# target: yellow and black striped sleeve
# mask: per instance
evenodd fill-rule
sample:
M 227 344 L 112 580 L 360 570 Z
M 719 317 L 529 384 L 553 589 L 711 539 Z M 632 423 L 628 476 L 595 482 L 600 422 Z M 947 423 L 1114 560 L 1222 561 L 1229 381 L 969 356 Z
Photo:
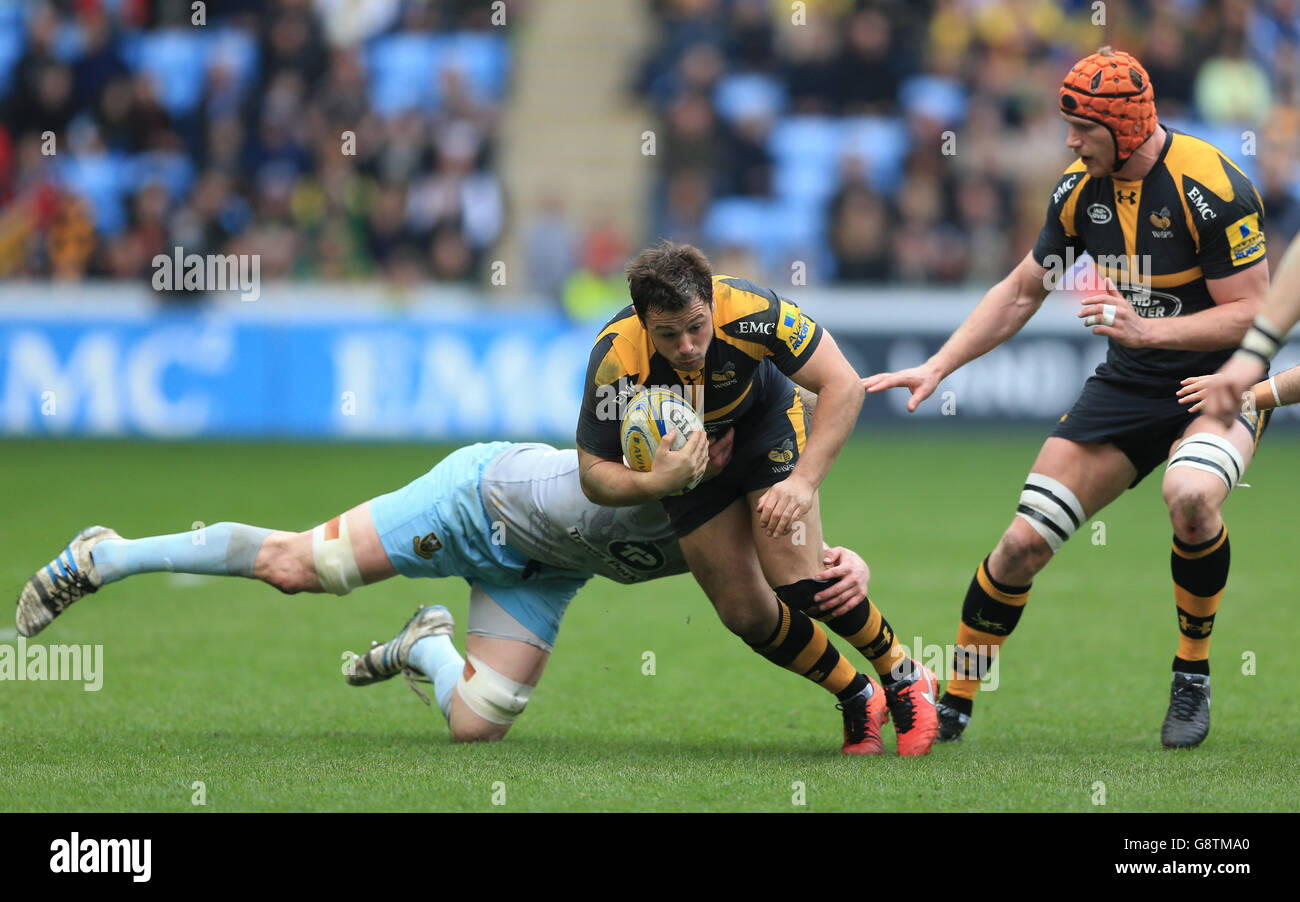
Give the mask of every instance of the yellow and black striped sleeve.
M 1199 263 L 1205 279 L 1225 278 L 1262 262 L 1267 254 L 1263 229 L 1264 211 L 1262 201 L 1255 187 L 1246 175 L 1211 145 L 1203 144 L 1214 156 L 1202 165 L 1184 172 L 1180 180 L 1184 199 L 1194 191 L 1203 200 L 1198 209 L 1191 210 L 1199 237 Z
M 745 280 L 721 275 L 714 280 L 715 328 L 723 340 L 757 360 L 768 358 L 787 376 L 793 375 L 810 359 L 822 337 L 823 329 L 794 303 L 777 295 L 771 289 L 763 288 Z
M 1040 265 L 1049 267 L 1047 261 L 1050 256 L 1063 260 L 1067 257 L 1067 249 L 1073 247 L 1077 254 L 1082 249 L 1075 223 L 1075 215 L 1080 191 L 1089 178 L 1082 163 L 1075 161 L 1058 179 L 1050 200 L 1044 224 L 1032 251 L 1034 259 Z
M 648 361 L 637 361 L 644 356 L 631 353 L 635 343 L 625 332 L 635 332 L 635 314 L 630 306 L 605 327 L 599 335 L 591 352 L 584 382 L 584 390 L 577 428 L 576 441 L 578 447 L 600 458 L 621 461 L 623 457 L 620 436 L 622 399 L 647 378 Z M 630 313 L 631 323 L 624 314 Z

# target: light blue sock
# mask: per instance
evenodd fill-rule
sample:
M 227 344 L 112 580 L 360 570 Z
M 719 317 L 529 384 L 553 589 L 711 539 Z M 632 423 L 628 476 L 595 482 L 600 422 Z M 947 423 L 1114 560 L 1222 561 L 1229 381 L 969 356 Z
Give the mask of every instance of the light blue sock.
M 263 542 L 273 530 L 236 523 L 222 522 L 184 533 L 135 539 L 107 539 L 97 544 L 90 553 L 104 585 L 138 573 L 166 571 L 199 574 L 252 577 L 255 558 Z
M 409 664 L 434 682 L 434 693 L 439 707 L 445 718 L 450 719 L 452 692 L 460 678 L 465 662 L 447 634 L 424 637 L 417 641 L 411 649 L 408 658 Z

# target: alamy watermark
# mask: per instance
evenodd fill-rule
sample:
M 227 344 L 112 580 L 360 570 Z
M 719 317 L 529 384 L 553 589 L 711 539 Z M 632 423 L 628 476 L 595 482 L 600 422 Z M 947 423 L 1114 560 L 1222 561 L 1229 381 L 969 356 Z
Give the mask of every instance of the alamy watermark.
M 52 645 L 28 644 L 26 638 L 19 636 L 16 645 L 0 644 L 0 681 L 81 681 L 85 691 L 100 691 L 103 680 L 103 645 Z
M 152 259 L 153 273 L 151 284 L 156 291 L 239 291 L 241 300 L 248 302 L 257 300 L 260 296 L 260 254 L 186 254 L 182 247 L 176 246 L 171 255 L 158 254 Z
M 1077 266 L 1080 259 L 1075 253 L 1073 247 L 1067 247 L 1064 256 L 1053 254 L 1045 257 L 1041 264 L 1047 271 L 1044 277 L 1044 286 L 1049 289 L 1104 292 L 1103 277 L 1109 276 L 1118 290 L 1147 295 L 1151 294 L 1153 265 L 1151 255 L 1101 255 L 1091 258 L 1096 267 L 1095 271 Z
M 151 880 L 151 839 L 103 839 L 81 838 L 79 833 L 72 832 L 69 839 L 55 839 L 50 846 L 51 855 L 49 867 L 52 873 L 118 873 L 131 874 L 133 882 L 142 883 Z
M 596 403 L 594 412 L 597 420 L 603 422 L 621 422 L 626 416 L 628 408 L 641 394 L 657 390 L 665 390 L 677 395 L 681 400 L 694 409 L 697 415 L 702 417 L 704 408 L 704 385 L 641 385 L 623 376 L 617 382 L 597 386 L 595 390 Z M 721 388 L 736 384 L 737 378 L 733 367 L 726 367 L 710 376 L 716 387 Z M 683 430 L 688 425 L 685 420 L 677 419 L 680 415 L 677 410 L 670 407 L 667 413 L 672 426 Z
M 960 675 L 982 681 L 981 691 L 995 691 L 1000 683 L 998 662 L 1000 647 L 980 644 L 958 646 L 953 644 L 925 644 L 921 636 L 914 636 L 912 646 L 901 645 L 904 656 L 903 661 L 910 657 L 941 677 L 946 673 L 959 656 L 963 663 Z M 897 668 L 902 668 L 901 660 Z

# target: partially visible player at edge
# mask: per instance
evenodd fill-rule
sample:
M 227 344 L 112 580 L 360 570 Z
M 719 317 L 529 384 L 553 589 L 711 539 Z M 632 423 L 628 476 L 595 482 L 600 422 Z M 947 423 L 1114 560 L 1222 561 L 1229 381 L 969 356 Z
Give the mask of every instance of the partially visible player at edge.
M 1278 384 L 1282 378 L 1263 380 L 1267 385 L 1254 385 L 1266 375 L 1272 359 L 1300 317 L 1300 235 L 1290 244 L 1273 279 L 1269 292 L 1252 326 L 1243 339 L 1239 348 L 1218 372 L 1222 378 L 1208 382 L 1204 403 L 1204 412 L 1222 423 L 1230 423 L 1242 408 L 1245 393 L 1250 388 L 1252 397 L 1258 405 L 1270 396 L 1275 407 L 1294 402 L 1279 395 Z
M 981 675 L 1021 618 L 1032 581 L 1078 527 L 1168 458 L 1161 488 L 1174 531 L 1171 565 L 1180 636 L 1173 664 L 1171 699 L 1160 737 L 1166 747 L 1195 747 L 1209 734 L 1209 637 L 1228 575 L 1229 545 L 1220 507 L 1241 478 L 1266 423 L 1256 413 L 1244 414 L 1229 424 L 1190 412 L 1175 397 L 1184 378 L 1217 369 L 1245 334 L 1269 286 L 1259 194 L 1249 179 L 1215 146 L 1158 125 L 1150 78 L 1134 57 L 1106 47 L 1075 64 L 1059 90 L 1060 113 L 1068 125 L 1067 145 L 1078 157 L 1057 182 L 1038 242 L 1011 274 L 991 290 L 937 353 L 918 368 L 868 377 L 863 383 L 871 393 L 901 385 L 912 390 L 908 410 L 914 410 L 952 371 L 998 346 L 1020 330 L 1045 299 L 1067 250 L 1086 251 L 1097 261 L 1124 260 L 1128 271 L 1107 270 L 1107 292 L 1084 298 L 1078 316 L 1109 341 L 1108 356 L 1042 447 L 1028 477 L 1014 518 L 991 554 L 980 564 L 964 598 L 952 678 L 939 705 L 941 740 L 958 740 L 969 721 Z M 1123 295 L 1109 279 L 1126 285 Z
M 1296 366 L 1254 384 L 1238 395 L 1233 388 L 1227 388 L 1229 398 L 1240 398 L 1239 406 L 1232 406 L 1231 412 L 1235 418 L 1240 409 L 1263 412 L 1300 403 L 1300 366 Z M 1209 399 L 1216 396 L 1221 397 L 1231 375 L 1222 370 L 1217 373 L 1187 378 L 1178 393 L 1181 404 L 1190 405 L 1189 412 L 1208 411 Z
M 695 247 L 664 242 L 641 252 L 626 268 L 632 304 L 613 317 L 597 336 L 590 358 L 577 433 L 581 485 L 590 501 L 615 507 L 662 500 L 690 570 L 709 598 L 723 623 L 768 660 L 802 675 L 836 695 L 844 718 L 846 754 L 875 754 L 882 750 L 876 713 L 888 705 L 897 733 L 899 755 L 927 754 L 937 733 L 934 674 L 904 654 L 887 622 L 869 598 L 844 614 L 827 618 L 827 625 L 865 655 L 884 684 L 884 699 L 872 680 L 847 662 L 807 612 L 824 585 L 817 580 L 822 536 L 817 490 L 855 424 L 863 398 L 861 382 L 828 333 L 791 302 L 742 279 L 713 275 L 707 258 Z M 620 412 L 640 386 L 667 385 L 698 405 L 706 430 L 693 433 L 679 451 L 670 450 L 676 429 L 665 436 L 649 472 L 636 472 L 624 464 L 620 440 Z M 706 433 L 717 435 L 734 428 L 733 456 L 720 474 L 683 493 L 705 467 Z M 795 383 L 820 396 L 810 434 Z

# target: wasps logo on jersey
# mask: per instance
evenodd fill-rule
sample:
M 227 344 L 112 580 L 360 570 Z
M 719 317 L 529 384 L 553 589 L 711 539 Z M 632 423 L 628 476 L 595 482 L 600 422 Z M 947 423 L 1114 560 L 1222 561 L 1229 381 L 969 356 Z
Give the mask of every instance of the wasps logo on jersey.
M 777 394 L 761 391 L 769 380 L 781 380 L 798 371 L 811 356 L 821 339 L 822 329 L 794 303 L 746 280 L 722 275 L 712 277 L 714 330 L 701 369 L 691 373 L 678 372 L 655 350 L 650 335 L 630 304 L 601 329 L 591 352 L 577 434 L 578 446 L 604 459 L 620 460 L 619 416 L 627 400 L 642 386 L 662 385 L 672 387 L 696 405 L 709 435 L 722 433 L 752 411 L 759 397 Z M 776 367 L 762 366 L 766 360 Z
M 1169 128 L 1157 162 L 1143 179 L 1136 181 L 1090 177 L 1080 161 L 1067 168 L 1054 189 L 1043 229 L 1033 250 L 1034 260 L 1048 269 L 1087 251 L 1102 274 L 1110 277 L 1143 317 L 1187 316 L 1215 306 L 1206 279 L 1222 279 L 1264 260 L 1263 205 L 1257 190 L 1245 174 L 1215 146 Z M 1152 381 L 1176 381 L 1186 376 L 1216 371 L 1232 350 L 1202 352 L 1123 347 L 1111 339 L 1107 364 L 1115 374 Z

